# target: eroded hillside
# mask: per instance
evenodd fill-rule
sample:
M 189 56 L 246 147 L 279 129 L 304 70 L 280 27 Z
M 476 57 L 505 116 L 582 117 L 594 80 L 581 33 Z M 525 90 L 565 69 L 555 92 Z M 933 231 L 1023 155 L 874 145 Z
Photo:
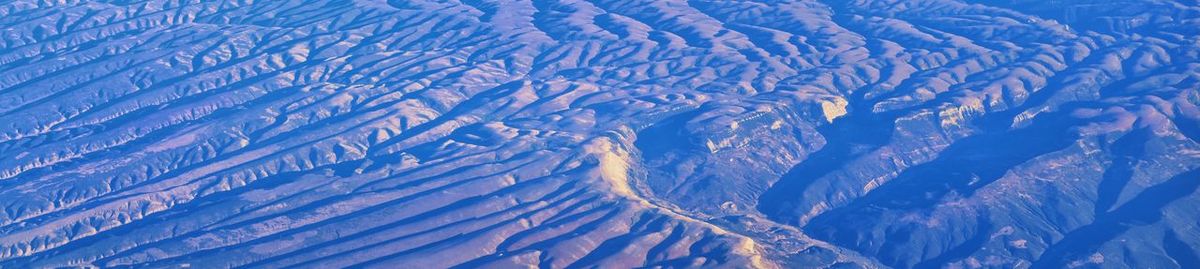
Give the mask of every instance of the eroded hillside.
M 88 267 L 297 268 L 591 267 L 864 268 L 1197 268 L 1200 264 L 1200 67 L 1200 4 L 1194 0 L 1087 1 L 856 0 L 850 1 L 465 0 L 165 1 L 15 1 L 0 1 L 0 255 L 0 268 Z

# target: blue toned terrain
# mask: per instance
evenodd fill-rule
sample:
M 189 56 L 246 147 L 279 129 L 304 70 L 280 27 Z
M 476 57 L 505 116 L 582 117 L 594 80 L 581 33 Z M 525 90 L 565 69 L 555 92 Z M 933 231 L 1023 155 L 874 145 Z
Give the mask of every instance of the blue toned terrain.
M 1200 2 L 1193 0 L 314 0 L 310 1 L 0 0 L 0 268 L 1093 268 L 1200 268 Z

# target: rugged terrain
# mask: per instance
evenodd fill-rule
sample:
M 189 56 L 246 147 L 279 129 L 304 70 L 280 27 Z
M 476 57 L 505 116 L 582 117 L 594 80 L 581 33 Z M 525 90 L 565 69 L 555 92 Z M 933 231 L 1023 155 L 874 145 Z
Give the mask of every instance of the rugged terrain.
M 1200 3 L 1195 0 L 1007 0 L 825 0 L 817 1 L 511 0 L 129 1 L 0 0 L 0 268 L 96 267 L 203 268 L 475 267 L 986 268 L 1200 268 Z

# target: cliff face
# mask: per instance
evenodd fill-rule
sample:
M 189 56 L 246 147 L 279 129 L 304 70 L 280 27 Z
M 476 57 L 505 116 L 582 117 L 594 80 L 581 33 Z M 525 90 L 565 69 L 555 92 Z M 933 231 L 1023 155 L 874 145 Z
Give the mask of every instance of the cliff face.
M 0 267 L 163 267 L 224 268 L 454 267 L 1001 268 L 1200 268 L 1200 4 L 1192 0 L 1092 1 L 641 1 L 637 0 L 433 1 L 17 1 L 0 3 Z

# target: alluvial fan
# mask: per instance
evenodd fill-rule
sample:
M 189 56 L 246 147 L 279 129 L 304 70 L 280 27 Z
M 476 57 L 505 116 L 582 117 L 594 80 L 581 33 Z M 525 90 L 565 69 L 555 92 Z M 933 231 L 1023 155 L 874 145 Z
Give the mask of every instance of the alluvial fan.
M 160 268 L 514 268 L 679 268 L 1200 268 L 1200 0 L 754 0 L 488 0 L 138 1 L 8 0 L 0 3 L 0 268 L 117 267 Z

